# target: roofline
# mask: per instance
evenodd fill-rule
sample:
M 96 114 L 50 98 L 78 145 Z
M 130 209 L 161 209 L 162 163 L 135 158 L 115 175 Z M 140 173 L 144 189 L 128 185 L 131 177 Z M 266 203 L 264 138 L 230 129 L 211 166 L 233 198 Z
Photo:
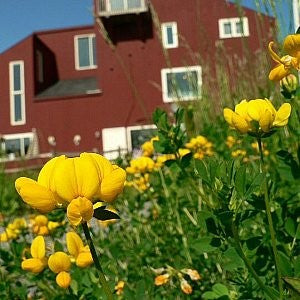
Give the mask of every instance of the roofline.
M 93 29 L 94 27 L 94 25 L 92 24 L 88 25 L 74 26 L 59 28 L 52 29 L 48 29 L 37 31 L 35 31 L 31 34 L 33 35 L 50 34 L 62 32 L 71 31 L 81 30 L 88 29 Z
M 5 54 L 5 53 L 24 41 L 30 38 L 35 38 L 33 37 L 38 36 L 44 34 L 51 34 L 63 32 L 80 30 L 89 29 L 93 29 L 95 25 L 91 24 L 90 25 L 86 25 L 76 26 L 67 27 L 52 29 L 47 29 L 39 31 L 32 32 L 32 33 L 19 40 L 19 41 L 15 43 L 0 53 L 0 55 Z

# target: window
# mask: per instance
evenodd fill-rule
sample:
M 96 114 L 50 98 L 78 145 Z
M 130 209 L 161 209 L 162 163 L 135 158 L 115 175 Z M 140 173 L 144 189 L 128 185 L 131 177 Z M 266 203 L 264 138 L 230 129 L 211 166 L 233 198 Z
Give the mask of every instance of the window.
M 156 134 L 156 125 L 143 125 L 141 126 L 117 127 L 110 128 L 106 128 L 102 129 L 102 136 L 103 152 L 105 157 L 109 159 L 115 159 L 131 150 L 134 154 L 134 155 L 138 153 L 141 154 L 141 146 L 144 142 L 148 140 Z
M 97 67 L 96 58 L 96 47 L 95 42 L 96 44 L 95 35 L 93 34 L 89 34 L 87 35 L 83 35 L 75 36 L 75 67 L 77 70 L 81 70 L 92 69 Z
M 168 49 L 171 48 L 177 48 L 178 46 L 178 42 L 177 23 L 175 22 L 171 22 L 169 23 L 162 23 L 161 27 L 162 31 L 162 37 L 163 47 Z
M 156 135 L 157 131 L 157 129 L 155 125 L 142 125 L 138 126 L 131 126 L 127 127 L 128 150 L 134 152 L 138 152 L 139 156 L 141 153 L 141 147 L 143 143 L 149 140 L 154 136 Z
M 10 117 L 11 125 L 22 125 L 26 123 L 25 116 L 25 94 L 24 71 L 24 61 L 14 61 L 9 63 L 10 88 Z
M 201 72 L 201 66 L 191 66 L 187 67 L 181 67 L 161 70 L 163 100 L 163 102 L 170 102 L 182 100 L 195 100 L 201 98 L 201 87 L 202 83 Z
M 33 134 L 34 133 L 30 132 L 28 133 L 14 134 L 4 135 L 2 136 L 1 147 L 1 152 L 10 159 L 13 159 L 17 157 L 21 157 L 26 155 L 28 151 L 31 142 L 32 142 L 33 138 Z
M 241 18 L 235 18 L 219 19 L 219 34 L 220 38 L 232 38 L 245 36 L 249 36 L 249 28 L 248 19 L 247 17 L 243 17 Z

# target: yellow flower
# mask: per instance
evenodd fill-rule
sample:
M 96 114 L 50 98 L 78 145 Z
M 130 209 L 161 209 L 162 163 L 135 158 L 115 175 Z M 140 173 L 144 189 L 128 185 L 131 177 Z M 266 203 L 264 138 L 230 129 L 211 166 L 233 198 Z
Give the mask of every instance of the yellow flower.
M 194 152 L 194 158 L 197 159 L 202 159 L 206 156 L 212 156 L 213 154 L 212 147 L 212 143 L 208 141 L 206 137 L 200 135 L 194 138 L 190 138 L 192 139 L 185 145 L 186 147 Z
M 115 290 L 117 295 L 121 295 L 123 293 L 124 285 L 125 287 L 125 282 L 123 281 L 118 281 L 118 282 L 114 289 Z
M 169 280 L 170 275 L 168 273 L 164 273 L 166 274 L 159 275 L 155 277 L 155 285 L 158 286 L 166 284 Z
M 21 266 L 23 270 L 29 271 L 35 273 L 40 273 L 44 269 L 47 264 L 47 260 L 45 256 L 45 242 L 43 237 L 41 236 L 37 236 L 32 242 L 30 250 L 32 258 L 26 259 L 22 262 Z
M 237 130 L 242 133 L 253 132 L 257 133 L 257 128 L 253 126 L 253 122 L 257 122 L 258 126 L 258 131 L 266 132 L 270 131 L 271 128 L 284 126 L 288 123 L 288 119 L 290 115 L 291 111 L 291 107 L 289 103 L 285 103 L 276 111 L 272 103 L 267 99 L 256 99 L 248 101 L 242 100 L 239 104 L 235 106 L 235 112 L 227 108 L 224 109 L 224 117 L 228 124 Z
M 158 141 L 159 140 L 158 136 L 152 137 L 150 141 L 146 141 L 141 147 L 143 152 L 143 156 L 147 157 L 151 157 L 152 156 L 154 152 L 154 148 L 153 143 L 154 141 Z
M 300 34 L 293 34 L 287 36 L 284 41 L 283 46 L 283 50 L 289 55 L 285 55 L 280 58 L 272 49 L 274 42 L 270 42 L 268 47 L 270 54 L 272 58 L 277 64 L 271 71 L 269 75 L 270 80 L 278 81 L 285 77 L 291 73 L 292 69 L 299 71 L 300 69 Z
M 188 275 L 190 275 L 188 276 L 192 279 L 191 280 L 197 281 L 201 279 L 202 279 L 201 275 L 199 274 L 197 270 L 189 269 L 182 269 L 184 270 L 180 270 L 184 273 Z
M 45 235 L 49 234 L 49 231 L 47 226 L 48 224 L 48 218 L 46 216 L 42 215 L 38 215 L 32 220 L 33 224 L 33 232 L 36 234 L 41 235 Z
M 37 182 L 28 178 L 23 177 L 16 179 L 16 189 L 26 203 L 43 212 L 48 212 L 61 205 L 69 205 L 67 212 L 68 217 L 73 226 L 92 219 L 93 213 L 93 202 L 98 199 L 107 202 L 113 201 L 118 194 L 122 191 L 126 175 L 125 171 L 117 166 L 110 163 L 107 159 L 100 155 L 93 153 L 82 153 L 80 157 L 70 158 L 63 156 L 58 157 L 51 160 L 43 167 L 39 175 Z
M 162 154 L 164 155 L 160 155 L 156 157 L 155 168 L 158 169 L 162 167 L 166 161 L 171 160 L 175 160 L 176 158 L 174 154 Z
M 5 229 L 5 231 L 0 234 L 0 242 L 7 242 L 12 239 L 16 239 L 19 235 L 21 232 L 21 230 L 19 229 L 25 228 L 27 225 L 26 220 L 23 218 L 15 218 L 12 223 L 9 223 Z
M 192 289 L 191 285 L 184 279 L 182 279 L 181 282 L 181 290 L 186 294 L 191 294 L 193 290 Z
M 61 287 L 64 288 L 68 288 L 71 282 L 71 277 L 69 273 L 68 272 L 70 269 L 71 265 L 71 261 L 69 257 L 66 253 L 62 252 L 56 252 L 50 256 L 48 261 L 48 265 L 51 271 L 52 271 L 57 274 L 56 279 L 57 284 Z
M 142 156 L 143 157 L 139 157 L 130 161 L 130 166 L 126 168 L 126 172 L 130 174 L 136 174 L 143 173 L 152 172 L 154 168 L 154 162 L 151 158 Z
M 227 136 L 227 138 L 225 144 L 226 144 L 228 148 L 232 148 L 236 142 L 236 139 L 232 136 Z
M 66 236 L 67 246 L 69 252 L 75 259 L 76 265 L 79 267 L 86 267 L 93 263 L 93 259 L 88 246 L 84 246 L 83 242 L 80 237 L 79 235 L 74 232 L 68 232 Z

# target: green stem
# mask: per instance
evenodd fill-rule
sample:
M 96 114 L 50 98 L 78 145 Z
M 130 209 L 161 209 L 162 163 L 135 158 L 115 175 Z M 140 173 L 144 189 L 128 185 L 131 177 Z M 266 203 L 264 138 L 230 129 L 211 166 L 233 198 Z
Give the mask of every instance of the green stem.
M 278 286 L 280 295 L 280 299 L 283 299 L 283 286 L 281 278 L 281 273 L 279 265 L 279 257 L 276 244 L 277 244 L 273 222 L 271 213 L 270 204 L 269 194 L 267 181 L 263 154 L 261 138 L 257 136 L 257 140 L 260 154 L 260 171 L 264 176 L 264 198 L 269 229 L 271 237 L 271 241 L 273 253 L 274 254 L 275 264 L 277 272 Z
M 252 275 L 255 280 L 262 290 L 272 299 L 274 299 L 274 297 L 270 292 L 257 274 L 252 265 L 250 261 L 246 256 L 242 248 L 239 237 L 238 232 L 238 230 L 234 223 L 232 223 L 232 231 L 234 239 L 235 244 L 235 248 L 239 256 L 241 257 L 245 264 L 248 270 Z
M 90 233 L 89 229 L 86 222 L 85 222 L 81 224 L 87 241 L 90 249 L 93 260 L 98 271 L 99 279 L 102 286 L 107 297 L 107 299 L 111 300 L 113 299 L 113 295 L 107 282 L 103 271 L 98 258 L 92 239 Z

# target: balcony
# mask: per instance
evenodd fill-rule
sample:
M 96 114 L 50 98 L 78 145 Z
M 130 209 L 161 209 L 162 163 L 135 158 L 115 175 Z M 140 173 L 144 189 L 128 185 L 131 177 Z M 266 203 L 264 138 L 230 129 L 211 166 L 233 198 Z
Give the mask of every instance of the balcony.
M 101 17 L 107 17 L 120 15 L 131 14 L 138 14 L 149 11 L 148 10 L 148 5 L 147 0 L 99 0 L 98 3 L 98 15 Z

